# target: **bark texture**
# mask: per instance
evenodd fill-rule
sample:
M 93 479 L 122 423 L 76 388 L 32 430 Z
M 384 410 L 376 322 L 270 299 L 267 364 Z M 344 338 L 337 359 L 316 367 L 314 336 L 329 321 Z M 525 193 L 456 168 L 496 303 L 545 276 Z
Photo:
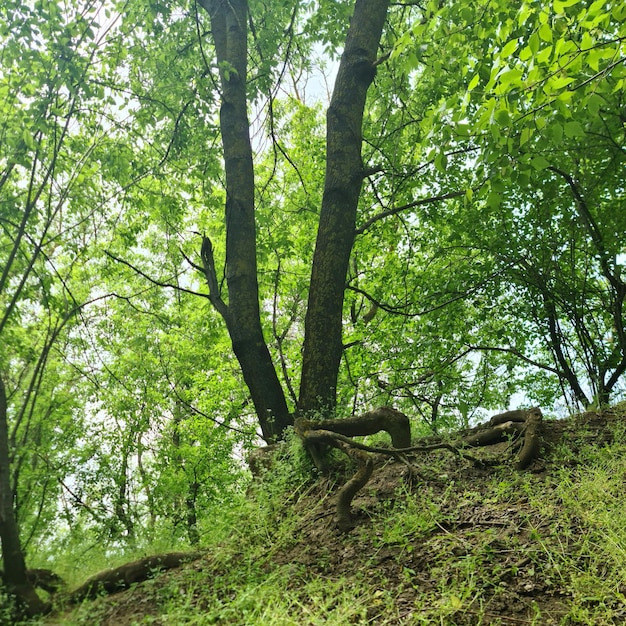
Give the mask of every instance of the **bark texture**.
M 193 561 L 201 558 L 202 554 L 198 553 L 172 552 L 163 554 L 150 556 L 122 565 L 118 567 L 100 572 L 90 578 L 83 584 L 72 592 L 69 597 L 70 603 L 79 603 L 86 599 L 93 599 L 100 595 L 111 594 L 128 588 L 133 584 L 146 580 L 159 572 L 179 567 L 184 563 Z
M 4 568 L 3 580 L 8 591 L 16 600 L 18 613 L 29 618 L 47 612 L 49 606 L 41 600 L 37 594 L 31 581 L 28 576 L 24 557 L 21 547 L 18 528 L 13 505 L 13 492 L 11 488 L 8 426 L 7 413 L 8 409 L 6 392 L 3 379 L 0 375 L 0 539 Z
M 363 179 L 363 165 L 361 156 L 363 115 L 368 89 L 375 75 L 377 51 L 388 8 L 388 0 L 357 0 L 347 37 L 327 115 L 326 164 L 325 183 L 312 270 L 306 318 L 299 409 L 304 414 L 316 411 L 330 412 L 335 407 L 337 378 L 342 354 L 342 317 L 346 276 L 355 234 L 357 207 Z
M 327 430 L 349 437 L 371 435 L 384 430 L 391 436 L 393 447 L 399 449 L 411 447 L 411 433 L 409 420 L 406 415 L 390 407 L 380 407 L 354 417 L 342 419 L 317 421 L 313 423 L 316 429 Z
M 529 410 L 524 430 L 524 438 L 515 467 L 519 470 L 525 469 L 538 457 L 542 443 L 542 412 L 537 408 Z
M 264 338 L 261 324 L 257 270 L 253 156 L 250 142 L 246 90 L 247 68 L 247 0 L 199 0 L 210 16 L 211 27 L 220 73 L 221 95 L 220 123 L 223 145 L 226 180 L 226 275 L 228 291 L 228 303 L 223 302 L 216 290 L 217 282 L 210 240 L 204 238 L 202 256 L 212 301 L 225 320 L 233 348 L 252 398 L 264 438 L 269 442 L 280 439 L 286 427 L 292 423 L 285 396 Z
M 337 494 L 336 513 L 336 524 L 338 529 L 342 532 L 347 532 L 355 526 L 351 512 L 351 503 L 358 491 L 364 487 L 372 476 L 374 465 L 373 458 L 363 451 L 352 448 L 344 443 L 339 446 L 348 457 L 352 458 L 356 463 L 358 468 L 356 472 L 342 487 Z

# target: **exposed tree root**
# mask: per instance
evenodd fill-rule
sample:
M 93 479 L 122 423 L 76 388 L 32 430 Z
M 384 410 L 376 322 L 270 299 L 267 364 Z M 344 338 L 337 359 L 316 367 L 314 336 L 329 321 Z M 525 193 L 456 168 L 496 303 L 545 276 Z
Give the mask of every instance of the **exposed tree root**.
M 524 425 L 520 422 L 507 421 L 477 432 L 462 439 L 458 445 L 466 447 L 477 447 L 491 445 L 504 440 L 511 435 L 522 432 Z
M 365 486 L 373 473 L 374 465 L 372 457 L 365 452 L 351 447 L 347 444 L 341 442 L 339 446 L 345 453 L 346 455 L 355 460 L 358 466 L 357 472 L 345 483 L 339 491 L 337 496 L 336 511 L 336 523 L 339 530 L 345 533 L 354 527 L 350 509 L 351 503 L 357 492 Z
M 107 570 L 97 573 L 68 595 L 69 602 L 73 604 L 81 602 L 86 599 L 93 599 L 100 595 L 111 594 L 126 589 L 135 583 L 141 582 L 148 579 L 159 572 L 179 567 L 184 563 L 199 559 L 203 553 L 195 552 L 173 552 L 150 556 L 122 565 L 116 568 Z
M 26 571 L 28 581 L 33 587 L 42 589 L 50 594 L 55 593 L 65 587 L 65 583 L 63 579 L 51 570 L 39 568 L 31 568 Z M 0 580 L 4 580 L 4 572 L 0 569 Z
M 296 431 L 303 439 L 304 443 L 316 466 L 322 472 L 326 471 L 326 461 L 323 454 L 324 446 L 319 442 L 315 442 L 313 437 L 304 436 L 312 431 L 321 431 L 333 433 L 347 437 L 371 435 L 383 431 L 388 432 L 392 440 L 392 445 L 396 448 L 404 448 L 410 446 L 411 438 L 410 423 L 408 417 L 395 409 L 388 407 L 379 407 L 371 411 L 345 419 L 323 420 L 312 420 L 301 418 L 295 420 Z M 332 446 L 331 437 L 325 443 Z
M 519 470 L 526 469 L 538 455 L 540 451 L 542 443 L 542 412 L 537 408 L 530 410 L 524 428 L 524 441 L 519 454 L 515 467 Z
M 371 411 L 349 418 L 308 422 L 311 428 L 317 430 L 326 430 L 349 437 L 371 435 L 384 430 L 391 436 L 393 448 L 406 448 L 411 446 L 411 436 L 410 423 L 408 417 L 402 413 L 390 407 L 380 407 Z
M 295 421 L 296 431 L 312 454 L 317 467 L 321 464 L 319 453 L 321 447 L 330 446 L 341 450 L 357 463 L 357 473 L 339 490 L 336 508 L 337 527 L 344 532 L 354 527 L 350 512 L 350 506 L 355 495 L 369 482 L 373 469 L 373 459 L 369 453 L 388 455 L 407 465 L 413 474 L 418 470 L 407 455 L 422 452 L 445 449 L 479 466 L 486 465 L 483 461 L 467 454 L 463 448 L 492 445 L 513 438 L 514 442 L 523 435 L 522 443 L 515 446 L 515 451 L 520 450 L 514 467 L 520 470 L 527 468 L 537 456 L 541 448 L 541 435 L 542 413 L 538 408 L 505 412 L 492 417 L 489 422 L 474 429 L 455 444 L 441 442 L 420 446 L 410 446 L 410 422 L 405 415 L 388 407 L 382 407 L 361 415 L 344 420 L 314 421 L 300 418 Z M 388 432 L 392 438 L 394 448 L 374 447 L 355 441 L 349 437 L 373 434 L 382 430 Z
M 489 426 L 494 426 L 508 422 L 525 422 L 529 415 L 533 411 L 539 411 L 539 408 L 530 408 L 532 409 L 514 410 L 505 412 L 492 416 L 488 423 Z
M 514 467 L 519 470 L 526 469 L 538 455 L 542 444 L 542 413 L 539 408 L 535 407 L 527 410 L 510 411 L 493 416 L 487 425 L 479 426 L 476 432 L 462 439 L 462 445 L 471 447 L 489 445 L 505 440 L 507 437 L 524 435 L 522 442 L 515 447 L 520 451 Z

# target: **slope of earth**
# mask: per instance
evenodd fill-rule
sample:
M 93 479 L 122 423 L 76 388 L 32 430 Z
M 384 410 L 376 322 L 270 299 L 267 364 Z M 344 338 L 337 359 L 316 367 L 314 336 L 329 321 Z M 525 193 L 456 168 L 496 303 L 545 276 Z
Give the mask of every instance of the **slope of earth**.
M 402 464 L 379 457 L 372 479 L 353 502 L 356 526 L 350 533 L 339 533 L 333 524 L 333 496 L 350 471 L 337 469 L 333 476 L 310 481 L 310 471 L 295 449 L 274 465 L 235 516 L 228 535 L 219 545 L 207 546 L 203 558 L 123 591 L 50 616 L 40 623 L 103 626 L 210 624 L 230 625 L 385 624 L 511 625 L 592 624 L 626 624 L 626 526 L 624 485 L 626 478 L 626 405 L 544 424 L 545 445 L 541 458 L 523 473 L 503 465 L 477 467 L 445 450 L 414 456 L 415 474 Z

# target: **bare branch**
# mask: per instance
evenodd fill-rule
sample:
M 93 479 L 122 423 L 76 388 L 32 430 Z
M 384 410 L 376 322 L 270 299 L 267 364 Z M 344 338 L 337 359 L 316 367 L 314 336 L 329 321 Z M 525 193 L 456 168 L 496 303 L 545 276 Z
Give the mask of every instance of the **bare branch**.
M 553 373 L 562 378 L 564 377 L 564 373 L 559 370 L 558 369 L 531 359 L 519 351 L 513 348 L 496 347 L 492 346 L 478 345 L 469 345 L 470 350 L 483 351 L 490 351 L 508 353 L 513 355 L 519 358 L 525 362 L 533 366 Z
M 167 288 L 171 288 L 180 292 L 188 293 L 192 295 L 210 299 L 208 295 L 181 287 L 176 284 L 161 281 L 153 278 L 129 262 L 118 257 L 109 251 L 105 250 L 105 254 L 115 261 L 125 265 L 144 278 L 156 286 Z
M 371 217 L 362 225 L 355 230 L 355 235 L 361 235 L 375 223 L 381 220 L 415 207 L 439 202 L 450 199 L 461 197 L 465 195 L 466 191 L 462 190 L 422 199 L 396 207 L 389 209 Z

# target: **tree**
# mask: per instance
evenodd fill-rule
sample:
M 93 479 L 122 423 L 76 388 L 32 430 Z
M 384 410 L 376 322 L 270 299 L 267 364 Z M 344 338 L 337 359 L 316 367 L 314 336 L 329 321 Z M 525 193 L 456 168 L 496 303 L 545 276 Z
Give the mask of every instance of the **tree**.
M 0 358 L 0 534 L 4 566 L 4 582 L 17 599 L 19 611 L 31 616 L 46 609 L 26 577 L 24 554 L 19 524 L 33 516 L 35 529 L 40 516 L 58 493 L 58 483 L 49 477 L 56 460 L 48 454 L 63 437 L 61 428 L 71 407 L 65 395 L 69 374 L 54 351 L 89 299 L 84 280 L 85 251 L 106 218 L 100 212 L 110 190 L 102 187 L 98 166 L 100 145 L 110 133 L 98 110 L 90 105 L 106 96 L 93 78 L 99 72 L 106 74 L 108 66 L 98 58 L 99 48 L 114 27 L 114 20 L 95 34 L 98 10 L 80 5 L 65 7 L 53 2 L 31 7 L 18 2 L 7 2 L 0 11 L 3 24 L 12 24 L 2 30 L 2 58 L 0 104 L 2 148 L 0 155 L 0 248 L 4 257 L 0 277 L 0 339 L 3 348 Z M 45 481 L 28 480 L 47 463 L 48 477 Z
M 530 2 L 518 7 L 502 6 L 490 19 L 501 25 L 496 35 L 483 36 L 489 21 L 472 21 L 476 14 L 466 7 L 440 9 L 441 24 L 453 19 L 458 29 L 453 38 L 459 56 L 471 59 L 466 88 L 457 99 L 448 99 L 433 118 L 435 132 L 446 131 L 451 146 L 468 144 L 476 149 L 477 161 L 467 173 L 469 190 L 462 202 L 442 216 L 448 223 L 453 220 L 447 245 L 473 250 L 497 278 L 489 294 L 507 320 L 504 327 L 497 320 L 488 333 L 468 333 L 467 341 L 471 348 L 501 351 L 546 372 L 583 407 L 607 403 L 626 368 L 622 341 L 624 285 L 621 275 L 623 195 L 617 183 L 624 161 L 623 103 L 625 16 L 623 9 L 599 2 L 588 7 L 572 0 L 546 7 Z M 536 389 L 544 402 L 555 393 L 547 385 Z M 478 211 L 485 228 L 476 229 Z M 475 40 L 466 38 L 473 31 Z
M 315 254 L 313 261 L 305 330 L 299 410 L 305 412 L 321 409 L 332 411 L 334 407 L 337 379 L 342 352 L 342 321 L 345 280 L 354 237 L 357 207 L 364 171 L 361 155 L 362 116 L 368 89 L 375 74 L 376 53 L 387 11 L 387 3 L 360 1 L 355 6 L 327 117 L 327 149 L 325 186 Z M 224 153 L 226 180 L 226 275 L 228 286 L 228 306 L 217 294 L 217 278 L 210 239 L 204 238 L 202 257 L 213 303 L 224 317 L 265 437 L 269 441 L 279 438 L 291 421 L 284 394 L 261 330 L 257 278 L 253 160 L 247 115 L 247 2 L 207 1 L 201 3 L 210 16 L 221 83 L 220 122 Z
M 314 256 L 312 265 L 305 328 L 299 410 L 304 413 L 321 410 L 325 412 L 334 411 L 338 372 L 343 351 L 342 333 L 345 284 L 355 235 L 358 202 L 366 169 L 361 156 L 363 115 L 368 91 L 376 73 L 378 47 L 387 13 L 388 1 L 356 1 L 339 67 L 327 116 L 326 170 L 323 196 Z
M 238 475 L 230 458 L 234 444 L 250 445 L 256 425 L 267 442 L 281 439 L 295 416 L 325 420 L 358 415 L 378 403 L 419 414 L 429 430 L 469 423 L 475 412 L 504 405 L 520 390 L 548 405 L 568 387 L 580 403 L 604 402 L 621 386 L 625 367 L 623 249 L 623 161 L 624 11 L 608 2 L 498 3 L 388 3 L 384 1 L 203 0 L 168 3 L 134 0 L 122 12 L 96 15 L 79 4 L 3 5 L 7 28 L 3 64 L 0 249 L 7 261 L 0 276 L 0 336 L 11 351 L 0 356 L 0 375 L 4 383 L 13 514 L 27 546 L 64 497 L 63 514 L 73 529 L 132 544 L 166 527 L 195 542 L 202 522 L 198 513 L 222 497 L 205 483 L 232 485 Z M 305 82 L 320 55 L 338 71 L 326 112 Z M 45 467 L 52 478 L 42 487 L 35 478 Z
M 221 90 L 220 125 L 223 143 L 226 180 L 226 274 L 228 289 L 228 305 L 217 295 L 217 279 L 211 241 L 205 237 L 201 254 L 213 304 L 225 320 L 233 347 L 252 398 L 264 437 L 269 441 L 275 441 L 292 422 L 283 391 L 263 335 L 260 317 L 257 277 L 254 171 L 247 113 L 247 3 L 243 0 L 232 2 L 201 2 L 210 16 L 217 61 L 220 71 Z
M 502 3 L 486 20 L 484 7 L 462 5 L 385 7 L 358 2 L 349 23 L 351 7 L 321 3 L 309 16 L 288 3 L 277 6 L 270 20 L 262 4 L 232 4 L 206 1 L 201 5 L 210 15 L 212 39 L 207 44 L 203 18 L 193 8 L 188 15 L 196 21 L 196 41 L 179 47 L 186 54 L 178 69 L 188 71 L 194 45 L 205 71 L 197 77 L 196 99 L 205 119 L 215 107 L 210 85 L 216 87 L 221 98 L 219 140 L 224 142 L 225 181 L 227 213 L 225 246 L 213 236 L 204 238 L 202 265 L 212 301 L 224 317 L 245 378 L 255 389 L 257 416 L 266 439 L 279 438 L 293 411 L 334 410 L 341 361 L 350 364 L 342 337 L 354 321 L 348 307 L 371 305 L 379 318 L 398 318 L 384 329 L 403 328 L 407 319 L 422 319 L 420 349 L 428 345 L 435 367 L 425 365 L 415 384 L 421 386 L 427 373 L 450 368 L 450 385 L 435 385 L 430 407 L 455 406 L 462 416 L 468 413 L 463 401 L 441 401 L 441 396 L 451 393 L 453 380 L 475 384 L 477 397 L 490 404 L 512 395 L 521 378 L 498 382 L 498 368 L 515 369 L 544 362 L 535 353 L 521 354 L 524 331 L 520 326 L 511 351 L 493 337 L 502 331 L 501 323 L 484 324 L 481 308 L 491 297 L 504 304 L 508 295 L 502 279 L 509 262 L 503 255 L 507 231 L 490 231 L 490 221 L 497 220 L 507 177 L 514 186 L 541 171 L 544 162 L 538 157 L 546 137 L 540 131 L 555 110 L 559 116 L 566 100 L 580 94 L 580 116 L 598 83 L 612 94 L 620 77 L 621 17 L 617 9 L 606 22 L 598 6 L 582 13 L 578 31 L 573 26 L 579 3 L 557 5 L 552 12 L 532 3 L 517 8 Z M 331 55 L 346 44 L 327 118 L 326 173 L 305 318 L 300 390 L 285 380 L 285 357 L 266 343 L 265 295 L 257 229 L 262 225 L 263 196 L 275 177 L 286 176 L 285 169 L 295 171 L 302 188 L 309 186 L 277 133 L 282 113 L 276 97 L 286 73 L 306 66 L 302 59 L 314 41 L 322 41 Z M 274 156 L 269 180 L 259 184 L 260 158 L 252 153 L 247 107 L 261 107 L 261 98 L 267 98 L 267 131 Z M 391 293 L 384 272 L 378 278 L 361 259 L 371 259 L 370 267 L 378 267 L 384 257 L 389 267 L 402 274 L 404 297 Z M 484 236 L 498 233 L 501 239 L 488 242 L 463 240 L 473 224 L 484 224 Z M 185 20 L 161 10 L 162 23 L 180 35 Z M 554 72 L 560 63 L 583 82 L 574 90 L 572 79 L 555 81 Z M 203 165 L 196 152 L 179 155 L 190 171 Z M 245 328 L 247 346 L 256 345 L 256 358 L 248 358 L 240 341 Z M 219 260 L 223 254 L 228 295 L 221 291 Z M 215 207 L 215 187 L 203 182 L 207 201 Z M 282 265 L 289 243 L 273 250 Z M 519 188 L 511 198 L 518 206 L 527 201 Z M 331 31 L 322 25 L 331 18 L 344 26 Z M 210 60 L 214 42 L 220 86 Z M 386 345 L 380 333 L 372 334 L 372 347 Z M 336 127 L 335 114 L 357 117 Z M 345 86 L 350 94 L 349 111 L 342 111 Z M 578 122 L 566 121 L 567 134 L 577 132 Z M 420 278 L 420 303 L 410 282 Z M 365 355 L 361 339 L 347 343 Z M 588 75 L 582 70 L 586 58 L 596 70 Z M 241 264 L 236 275 L 229 268 L 241 254 Z M 369 17 L 367 30 L 358 22 L 361 12 Z M 377 68 L 373 99 L 365 104 Z M 435 268 L 447 268 L 444 285 Z M 345 286 L 356 295 L 345 304 Z M 407 348 L 403 352 L 408 360 L 418 353 Z M 204 136 L 216 142 L 216 132 L 208 130 Z M 278 45 L 276 32 L 289 35 Z M 172 88 L 165 77 L 160 92 Z M 239 308 L 247 314 L 236 323 Z M 454 224 L 442 225 L 454 213 Z M 359 53 L 353 58 L 352 37 Z M 434 271 L 419 270 L 420 262 Z M 368 61 L 359 66 L 361 52 Z M 598 26 L 607 36 L 597 36 Z
M 25 560 L 21 547 L 19 532 L 13 508 L 13 491 L 10 478 L 10 455 L 8 435 L 7 400 L 4 383 L 0 377 L 0 536 L 4 566 L 4 582 L 8 589 L 19 601 L 21 610 L 28 616 L 40 614 L 46 610 L 44 603 L 38 596 L 27 577 Z

